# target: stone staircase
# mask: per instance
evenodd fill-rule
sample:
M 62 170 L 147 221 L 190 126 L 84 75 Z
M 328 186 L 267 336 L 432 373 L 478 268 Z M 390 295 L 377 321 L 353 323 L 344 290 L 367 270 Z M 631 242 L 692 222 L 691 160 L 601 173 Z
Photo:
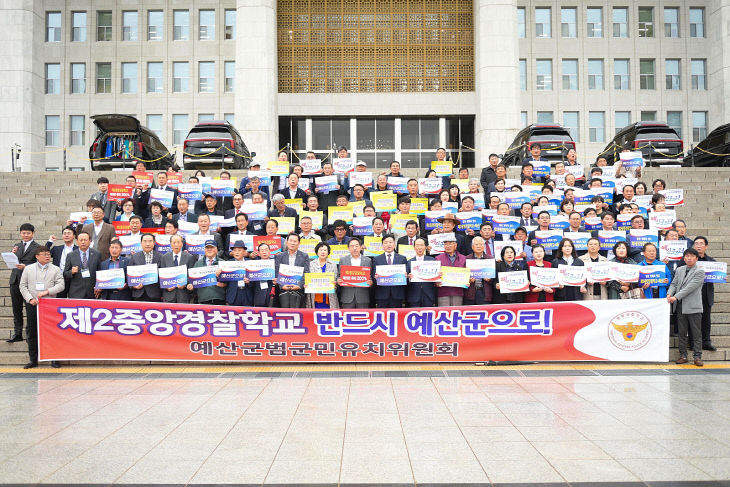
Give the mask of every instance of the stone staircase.
M 0 248 L 8 252 L 19 239 L 18 227 L 25 222 L 32 222 L 36 228 L 36 240 L 41 244 L 53 233 L 58 236 L 70 212 L 85 210 L 84 204 L 96 189 L 95 180 L 103 174 L 113 183 L 123 183 L 126 173 L 120 172 L 46 172 L 42 173 L 3 173 L 0 179 Z M 710 241 L 708 254 L 719 260 L 730 262 L 730 169 L 714 168 L 691 168 L 673 169 L 647 168 L 642 179 L 649 187 L 652 180 L 660 177 L 666 180 L 668 188 L 685 188 L 685 205 L 678 209 L 678 215 L 688 223 L 688 236 L 705 235 Z M 22 364 L 27 362 L 27 350 L 25 342 L 10 344 L 6 343 L 12 332 L 12 312 L 8 286 L 10 271 L 0 262 L 0 364 Z M 719 349 L 715 352 L 704 352 L 703 357 L 707 360 L 730 360 L 730 285 L 716 285 L 715 304 L 713 308 L 713 342 Z M 676 339 L 672 338 L 670 359 L 676 357 Z M 405 170 L 406 175 L 421 177 L 423 171 Z M 241 178 L 246 171 L 233 171 L 233 177 Z M 517 168 L 510 168 L 510 177 L 518 177 Z

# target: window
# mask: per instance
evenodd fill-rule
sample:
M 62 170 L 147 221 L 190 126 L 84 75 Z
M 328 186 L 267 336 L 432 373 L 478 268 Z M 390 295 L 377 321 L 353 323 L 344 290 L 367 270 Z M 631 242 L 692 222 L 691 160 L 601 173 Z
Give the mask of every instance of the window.
M 214 92 L 215 82 L 215 62 L 204 62 L 200 61 L 199 64 L 199 84 L 198 88 L 199 92 L 204 93 L 210 93 Z
M 667 122 L 668 126 L 676 131 L 680 138 L 682 138 L 682 111 L 667 111 Z
M 46 42 L 61 42 L 61 22 L 62 17 L 60 12 L 46 12 Z
M 612 11 L 613 21 L 613 37 L 618 38 L 624 38 L 628 37 L 628 8 L 624 7 L 614 7 Z
M 72 12 L 72 18 L 71 41 L 74 42 L 85 42 L 86 40 L 87 12 Z
M 522 111 L 520 112 L 521 120 L 521 125 L 522 127 L 526 127 L 528 124 L 528 115 L 526 111 Z
M 707 111 L 692 111 L 693 135 L 693 142 L 697 143 L 703 140 L 707 137 Z
M 536 79 L 536 89 L 545 91 L 552 90 L 552 60 L 548 59 L 537 59 L 536 62 L 536 70 L 537 74 Z
M 184 141 L 188 131 L 188 114 L 175 114 L 172 116 L 173 130 L 173 145 L 182 145 Z
M 646 122 L 652 122 L 657 121 L 657 112 L 655 111 L 641 111 L 640 114 L 640 120 Z
M 84 94 L 86 91 L 86 63 L 73 63 L 70 65 L 71 69 L 71 90 L 70 90 L 72 94 Z
M 426 165 L 426 163 L 430 164 L 433 152 L 433 147 L 438 147 L 439 131 L 439 123 L 438 119 L 403 119 L 401 122 L 401 144 L 403 151 L 401 154 L 401 162 L 404 167 L 421 167 L 421 164 Z M 376 160 L 379 162 L 382 156 L 378 155 Z M 376 123 L 377 134 L 381 133 Z M 455 132 L 453 135 L 458 134 L 458 125 Z
M 182 40 L 186 41 L 189 40 L 189 10 L 175 10 L 173 13 L 173 40 Z
M 666 72 L 665 77 L 667 90 L 680 90 L 681 88 L 680 59 L 667 59 L 665 68 Z
M 626 90 L 630 89 L 629 59 L 614 59 L 614 89 L 619 90 Z
M 601 111 L 599 112 L 589 112 L 589 142 L 604 142 L 605 138 L 605 113 Z
M 214 120 L 214 114 L 208 113 L 202 113 L 198 115 L 198 122 L 206 121 L 210 121 Z
M 679 24 L 679 8 L 664 8 L 664 25 L 665 37 L 676 38 L 680 37 Z
M 97 41 L 101 42 L 104 41 L 112 41 L 112 11 L 97 11 Z
M 653 7 L 638 7 L 639 26 L 638 33 L 639 37 L 654 37 L 654 23 L 653 16 L 654 12 Z
M 631 124 L 631 111 L 615 111 L 615 133 L 617 134 L 625 127 Z
M 565 129 L 569 132 L 574 141 L 579 142 L 580 139 L 579 134 L 579 112 L 575 111 L 567 111 L 563 113 L 563 125 Z
M 588 59 L 588 86 L 589 90 L 604 90 L 604 63 L 602 59 Z
M 189 92 L 189 62 L 173 62 L 173 92 L 178 93 Z
M 60 64 L 55 63 L 51 64 L 45 64 L 46 78 L 46 94 L 60 94 Z
M 690 8 L 689 11 L 690 33 L 690 37 L 697 38 L 705 38 L 705 31 L 704 27 L 705 21 L 705 9 L 700 7 L 701 8 Z
M 147 62 L 147 92 L 152 93 L 159 93 L 163 92 L 163 62 Z
M 162 128 L 163 118 L 161 114 L 148 114 L 146 118 L 146 127 L 153 132 L 160 138 L 162 138 L 163 126 Z
M 691 69 L 692 89 L 697 90 L 707 90 L 706 77 L 706 59 L 691 59 Z
M 232 125 L 235 125 L 235 114 L 233 113 L 224 113 L 224 120 L 228 122 Z
M 236 38 L 236 10 L 229 9 L 224 11 L 224 23 L 225 21 L 224 36 L 225 40 L 232 40 Z
M 124 11 L 122 14 L 122 41 L 137 41 L 138 23 L 138 15 L 137 11 Z
M 551 38 L 551 8 L 535 8 L 535 21 L 536 37 L 541 38 Z
M 527 90 L 527 74 L 526 59 L 520 59 L 519 61 L 520 75 L 520 88 L 523 92 Z
M 96 63 L 96 92 L 100 94 L 107 93 L 111 93 L 111 63 Z
M 235 85 L 235 61 L 226 61 L 224 64 L 224 92 L 233 92 Z
M 587 23 L 587 37 L 592 38 L 599 38 L 603 36 L 602 23 L 602 13 L 603 9 L 600 7 L 591 7 L 587 9 L 586 15 Z
M 518 38 L 526 38 L 526 9 L 523 7 L 518 7 L 517 10 L 518 34 Z
M 122 81 L 122 93 L 132 94 L 137 92 L 137 63 L 121 63 Z
M 564 38 L 573 38 L 577 37 L 577 9 L 573 7 L 568 8 L 564 7 L 565 8 L 561 8 L 561 36 Z
M 655 59 L 640 59 L 640 89 L 653 90 L 655 89 Z
M 199 10 L 199 40 L 215 40 L 215 10 Z
M 60 145 L 60 116 L 56 115 L 47 115 L 45 118 L 45 145 L 54 147 Z
M 550 124 L 554 123 L 554 119 L 553 112 L 551 111 L 538 111 L 537 114 L 537 123 Z
M 82 115 L 70 115 L 70 139 L 69 146 L 81 146 L 85 145 L 85 124 L 84 119 L 86 118 Z
M 562 59 L 562 90 L 577 90 L 579 85 L 578 80 L 578 63 L 577 59 Z
M 148 21 L 147 36 L 148 40 L 153 41 L 159 41 L 163 40 L 164 30 L 164 18 L 163 11 L 159 10 L 149 10 L 148 13 Z

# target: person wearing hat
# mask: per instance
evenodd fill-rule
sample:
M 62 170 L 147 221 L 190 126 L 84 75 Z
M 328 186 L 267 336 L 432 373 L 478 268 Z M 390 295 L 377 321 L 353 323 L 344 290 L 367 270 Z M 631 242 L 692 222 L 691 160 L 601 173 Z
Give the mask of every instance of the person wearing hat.
M 358 160 L 355 165 L 354 172 L 367 172 L 367 163 L 362 160 Z M 344 187 L 347 192 L 351 192 L 353 188 L 350 183 L 349 175 L 345 175 Z
M 203 199 L 205 208 L 199 213 L 211 216 L 222 216 L 225 214 L 217 208 L 218 201 L 216 197 L 209 193 L 205 194 Z
M 460 267 L 462 268 L 466 266 L 466 257 L 457 251 L 458 242 L 455 234 L 451 233 L 446 236 L 443 241 L 444 245 L 444 253 L 439 254 L 434 258 L 441 263 L 441 267 Z M 461 306 L 463 303 L 464 289 L 459 287 L 443 286 L 441 282 L 437 282 L 438 292 L 437 303 L 439 307 L 446 306 Z
M 252 296 L 252 291 L 251 287 L 246 285 L 243 279 L 236 282 L 229 282 L 225 289 L 225 299 L 227 304 L 231 306 L 244 306 L 249 307 L 253 305 Z M 247 250 L 243 240 L 236 240 L 231 245 L 231 253 L 233 260 L 239 262 L 243 261 Z M 230 235 L 234 238 L 237 235 Z
M 170 251 L 162 255 L 159 264 L 159 268 L 165 268 L 183 266 L 189 268 L 195 265 L 196 257 L 183 249 L 184 241 L 182 235 L 174 235 L 170 237 Z M 168 289 L 162 289 L 162 301 L 169 303 L 190 303 L 191 294 L 185 285 L 173 287 Z
M 460 221 L 453 213 L 449 213 L 437 219 L 438 223 L 442 223 L 443 229 L 441 233 L 454 233 L 455 239 L 456 237 L 457 246 L 455 250 L 462 255 L 465 255 L 469 253 L 469 249 L 467 247 L 465 236 L 456 231 L 458 225 Z
M 199 304 L 212 305 L 225 305 L 226 290 L 225 289 L 227 283 L 218 282 L 214 285 L 195 289 L 197 296 L 197 301 Z M 192 267 L 218 266 L 218 249 L 215 240 L 210 239 L 205 242 L 205 253 Z M 186 286 L 189 291 L 193 290 L 192 283 Z

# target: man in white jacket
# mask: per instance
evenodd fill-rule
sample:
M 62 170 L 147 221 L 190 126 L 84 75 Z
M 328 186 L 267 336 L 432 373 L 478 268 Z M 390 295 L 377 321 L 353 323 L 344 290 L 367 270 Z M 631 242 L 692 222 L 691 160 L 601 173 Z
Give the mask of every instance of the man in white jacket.
M 46 297 L 54 297 L 65 289 L 65 283 L 61 269 L 51 263 L 51 252 L 44 246 L 40 246 L 35 250 L 36 262 L 28 266 L 23 270 L 19 288 L 25 302 L 27 321 L 27 342 L 30 361 L 23 367 L 27 369 L 37 367 L 38 363 L 38 336 L 37 307 L 39 298 Z M 51 365 L 55 368 L 60 367 L 59 362 L 53 361 Z

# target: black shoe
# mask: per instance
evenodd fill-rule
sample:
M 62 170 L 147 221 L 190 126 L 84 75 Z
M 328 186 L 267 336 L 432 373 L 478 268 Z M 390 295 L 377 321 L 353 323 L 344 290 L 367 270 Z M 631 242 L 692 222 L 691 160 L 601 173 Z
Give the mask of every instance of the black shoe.
M 54 368 L 60 368 L 61 366 L 60 362 L 55 360 L 51 362 L 51 367 Z
M 23 339 L 22 335 L 18 334 L 14 334 L 9 340 L 6 340 L 7 343 L 11 343 L 23 341 Z
M 38 365 L 38 363 L 36 362 L 30 362 L 23 366 L 24 369 L 28 369 L 37 367 Z
M 708 343 L 710 344 L 703 344 L 702 349 L 708 351 L 716 351 L 717 349 L 716 347 L 711 344 L 713 343 Z

